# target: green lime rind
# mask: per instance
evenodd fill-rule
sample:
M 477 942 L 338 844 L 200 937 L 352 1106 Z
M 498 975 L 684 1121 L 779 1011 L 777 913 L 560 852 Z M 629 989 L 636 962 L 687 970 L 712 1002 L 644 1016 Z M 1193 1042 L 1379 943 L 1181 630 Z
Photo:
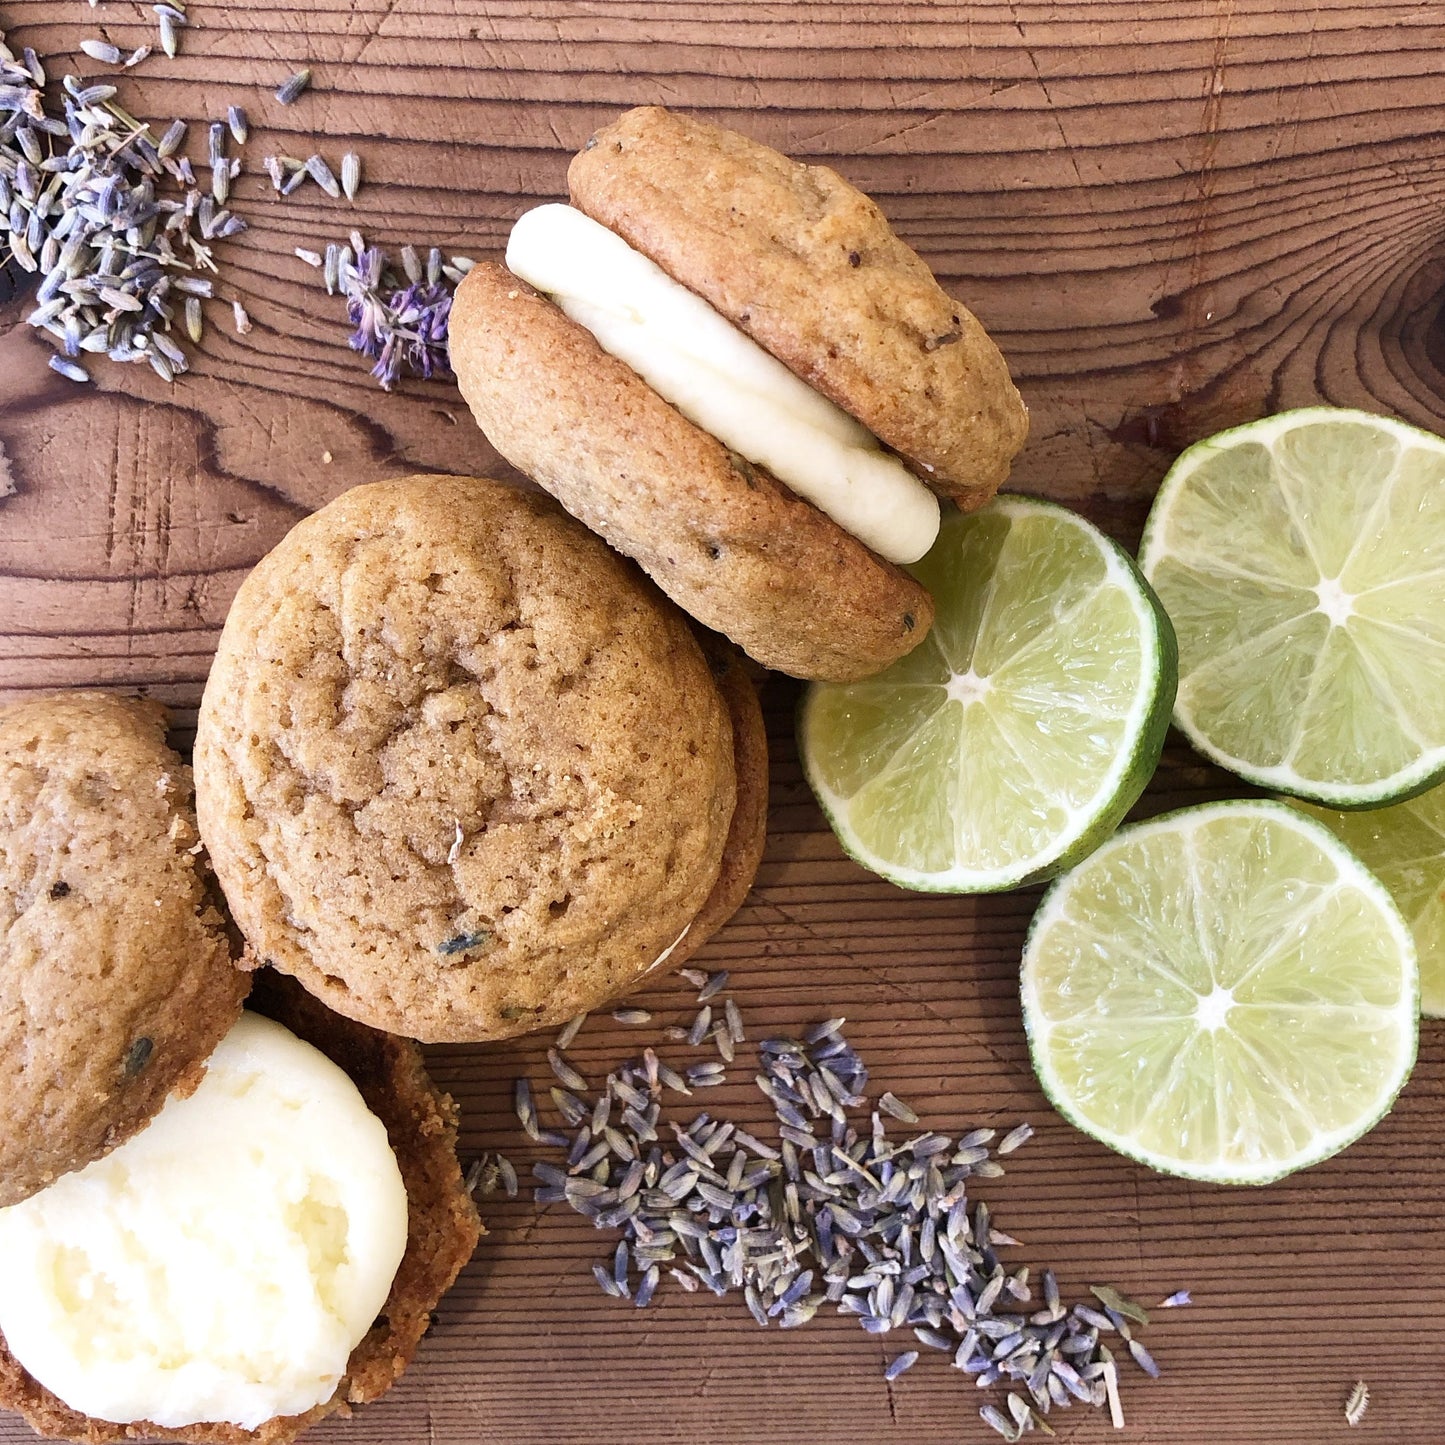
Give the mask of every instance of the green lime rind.
M 1043 896 L 1025 941 L 1020 987 L 1023 1019 L 1034 1068 L 1043 1091 L 1057 1112 L 1077 1129 L 1119 1153 L 1162 1173 L 1210 1183 L 1263 1186 L 1330 1158 L 1360 1138 L 1389 1114 L 1418 1057 L 1419 979 L 1415 949 L 1408 925 L 1388 892 L 1361 860 L 1322 824 L 1295 807 L 1272 800 L 1241 800 L 1195 805 L 1121 829 L 1080 866 L 1058 879 Z M 1115 852 L 1178 829 L 1232 816 L 1286 820 L 1291 829 L 1309 839 L 1338 870 L 1340 888 L 1353 887 L 1373 905 L 1393 942 L 1399 969 L 1399 996 L 1387 1011 L 1395 1024 L 1388 1077 L 1367 1104 L 1341 1126 L 1317 1133 L 1307 1145 L 1283 1156 L 1242 1164 L 1194 1160 L 1143 1146 L 1136 1137 L 1103 1127 L 1074 1101 L 1073 1092 L 1055 1068 L 1049 1047 L 1049 1033 L 1061 1024 L 1045 1020 L 1038 996 L 1039 951 L 1049 931 L 1060 924 L 1069 895 Z M 1118 997 L 1112 992 L 1100 996 L 1119 1019 Z M 1177 1020 L 1143 1016 L 1136 1022 L 1153 1027 Z M 1118 1051 L 1118 1027 L 1103 1042 Z M 1157 1107 L 1158 1092 L 1147 1095 L 1151 1107 Z M 1293 879 L 1279 879 L 1288 888 Z M 1347 1002 L 1325 1007 L 1349 1007 Z
M 1035 854 L 990 868 L 920 868 L 878 853 L 861 840 L 849 819 L 849 800 L 830 788 L 811 743 L 819 708 L 848 688 L 889 686 L 892 677 L 908 675 L 908 658 L 862 684 L 813 684 L 804 692 L 797 713 L 797 738 L 806 778 L 842 847 L 859 865 L 912 892 L 989 893 L 1024 887 L 1050 879 L 1087 855 L 1116 829 L 1154 774 L 1168 729 L 1177 680 L 1177 643 L 1167 613 L 1132 557 L 1112 539 L 1070 509 L 1038 499 L 1004 494 L 979 513 L 947 519 L 939 545 L 947 547 L 967 524 L 983 517 L 1059 519 L 1086 541 L 1105 570 L 1099 593 L 1111 588 L 1127 599 L 1137 633 L 1140 676 L 1120 745 L 1086 806 L 1078 807 L 1070 826 Z M 939 566 L 938 549 L 912 569 L 928 586 L 930 572 Z M 968 605 L 985 606 L 974 598 Z
M 1173 514 L 1190 482 L 1211 459 L 1250 443 L 1268 449 L 1290 433 L 1316 425 L 1357 425 L 1373 436 L 1390 438 L 1400 449 L 1395 465 L 1412 447 L 1445 459 L 1445 440 L 1403 422 L 1352 409 L 1317 406 L 1286 411 L 1221 432 L 1190 447 L 1178 457 L 1161 484 L 1144 529 L 1139 550 L 1141 568 L 1169 607 L 1171 593 L 1158 575 L 1164 562 L 1176 559 L 1166 535 Z M 1241 757 L 1217 740 L 1190 709 L 1187 682 L 1195 669 L 1187 647 L 1182 647 L 1182 677 L 1172 719 L 1199 753 L 1232 773 L 1265 790 L 1302 798 L 1336 810 L 1372 809 L 1414 798 L 1445 780 L 1445 733 L 1437 745 L 1422 744 L 1418 758 L 1381 776 L 1362 779 L 1308 776 L 1286 763 L 1264 764 Z M 1291 717 L 1299 699 L 1272 675 L 1279 660 L 1276 654 L 1260 667 L 1257 706 L 1266 707 L 1273 702 Z M 1286 586 L 1282 577 L 1268 576 L 1246 579 L 1264 586 Z M 1291 531 L 1294 524 L 1281 513 L 1272 531 Z M 1388 492 L 1398 473 L 1393 469 L 1381 490 Z M 1207 666 L 1220 662 L 1216 653 L 1200 660 Z M 1427 575 L 1438 575 L 1432 562 Z M 1261 549 L 1262 566 L 1269 564 Z M 1385 707 L 1384 716 L 1397 716 Z

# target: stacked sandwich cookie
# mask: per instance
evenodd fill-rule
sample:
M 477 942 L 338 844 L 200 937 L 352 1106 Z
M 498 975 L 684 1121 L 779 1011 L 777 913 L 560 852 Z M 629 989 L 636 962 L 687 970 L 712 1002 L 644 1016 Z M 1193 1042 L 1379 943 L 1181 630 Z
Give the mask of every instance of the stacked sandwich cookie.
M 1002 357 L 977 320 L 942 290 L 924 263 L 894 233 L 876 205 L 827 168 L 805 166 L 730 131 L 651 107 L 629 112 L 593 138 L 568 171 L 572 206 L 543 206 L 523 216 L 511 234 L 506 266 L 478 265 L 459 289 L 451 320 L 452 362 L 464 395 L 493 446 L 651 576 L 685 611 L 733 640 L 760 663 L 802 677 L 846 681 L 868 676 L 918 645 L 932 623 L 932 598 L 902 567 L 923 557 L 939 530 L 939 496 L 970 510 L 993 496 L 1026 436 L 1026 413 Z
M 454 1107 L 427 1079 L 415 1046 L 338 1018 L 289 982 L 266 975 L 243 1013 L 249 978 L 232 964 L 226 926 L 197 836 L 189 770 L 166 746 L 160 708 L 87 693 L 37 699 L 0 713 L 0 1071 L 6 1079 L 0 1133 L 0 1254 L 8 1263 L 0 1301 L 0 1405 L 21 1412 L 40 1433 L 97 1442 L 147 1436 L 212 1442 L 286 1442 L 323 1416 L 382 1394 L 411 1360 L 434 1307 L 475 1247 L 480 1226 L 456 1164 Z

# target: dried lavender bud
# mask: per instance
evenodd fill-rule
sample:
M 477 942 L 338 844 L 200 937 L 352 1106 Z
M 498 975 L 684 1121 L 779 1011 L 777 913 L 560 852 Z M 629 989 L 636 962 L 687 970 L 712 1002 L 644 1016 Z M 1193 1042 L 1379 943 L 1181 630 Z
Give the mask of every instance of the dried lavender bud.
M 312 74 L 310 68 L 305 68 L 290 76 L 276 92 L 276 100 L 285 107 L 294 103 L 310 85 Z
M 322 156 L 313 153 L 305 162 L 306 172 L 330 198 L 339 199 L 342 194 L 341 187 L 331 169 Z
M 82 367 L 64 359 L 58 355 L 52 355 L 49 359 L 49 368 L 73 382 L 84 383 L 91 380 L 89 373 Z
M 161 46 L 167 56 L 173 58 L 177 55 L 179 46 L 179 30 L 187 24 L 186 16 L 172 5 L 158 4 L 151 7 L 157 16 Z
M 121 53 L 118 47 L 108 42 L 92 39 L 86 39 L 81 42 L 81 50 L 89 57 L 102 63 L 113 65 L 120 63 L 121 59 Z

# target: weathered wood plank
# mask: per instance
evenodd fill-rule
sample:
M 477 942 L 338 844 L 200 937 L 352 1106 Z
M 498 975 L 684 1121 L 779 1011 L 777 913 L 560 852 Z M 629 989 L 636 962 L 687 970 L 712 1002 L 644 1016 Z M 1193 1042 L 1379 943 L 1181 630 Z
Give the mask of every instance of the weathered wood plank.
M 222 296 L 243 300 L 256 326 L 242 338 L 216 305 L 195 374 L 171 389 L 144 370 L 97 368 L 100 396 L 54 378 L 13 303 L 0 318 L 0 695 L 64 685 L 140 686 L 177 705 L 183 734 L 234 587 L 297 518 L 350 484 L 419 469 L 480 473 L 498 464 L 451 389 L 438 383 L 383 396 L 344 345 L 344 316 L 292 250 L 340 238 L 355 224 L 376 240 L 494 254 L 522 208 L 562 193 L 567 155 L 621 107 L 648 100 L 689 107 L 843 172 L 867 188 L 1004 345 L 1034 415 L 1015 485 L 1070 501 L 1131 542 L 1162 470 L 1187 441 L 1265 410 L 1324 398 L 1445 427 L 1440 79 L 1445 27 L 1437 6 L 1228 0 L 1117 0 L 956 4 L 493 0 L 195 0 L 179 58 L 155 57 L 122 84 L 135 114 L 202 120 L 244 103 L 255 130 L 235 202 L 253 228 L 224 248 Z M 1264 1191 L 1229 1191 L 1162 1179 L 1089 1143 L 1050 1114 L 1034 1083 L 1019 1025 L 1015 967 L 1035 894 L 976 900 L 908 897 L 844 861 L 802 784 L 790 740 L 793 687 L 777 681 L 768 700 L 776 764 L 768 855 L 752 900 L 704 957 L 730 970 L 754 1031 L 843 1012 L 875 1075 L 945 1128 L 1031 1117 L 1040 1134 L 986 1194 L 1032 1264 L 1052 1263 L 1072 1290 L 1105 1278 L 1147 1299 L 1189 1285 L 1198 1303 L 1150 1332 L 1167 1377 L 1126 1395 L 1133 1440 L 1313 1443 L 1343 1433 L 1342 1400 L 1358 1375 L 1374 1396 L 1359 1439 L 1431 1438 L 1441 1404 L 1445 1251 L 1439 1216 L 1445 1037 L 1427 1025 L 1417 1074 L 1388 1122 L 1342 1158 Z M 889 1389 L 881 1361 L 906 1345 L 827 1319 L 791 1336 L 761 1335 L 740 1307 L 668 1292 L 642 1317 L 599 1296 L 586 1269 L 605 1241 L 569 1212 L 519 1201 L 490 1209 L 492 1231 L 402 1387 L 353 1421 L 328 1424 L 313 1438 L 359 1445 L 483 1442 L 977 1440 L 976 1390 L 933 1357 Z M 543 1042 L 432 1052 L 437 1073 L 463 1103 L 466 1154 L 497 1147 L 526 1164 L 506 1101 L 516 1072 L 545 1072 Z M 61 67 L 99 27 L 127 47 L 154 34 L 147 5 L 4 0 L 0 23 Z M 271 197 L 261 156 L 361 150 L 368 180 L 354 209 L 308 189 L 285 201 Z M 1174 742 L 1141 810 L 1228 793 L 1231 785 Z M 637 1032 L 593 1022 L 576 1048 L 582 1068 L 599 1075 L 639 1045 Z M 287 109 L 270 92 L 302 63 L 316 71 L 312 92 Z M 644 996 L 665 1023 L 687 1006 L 682 986 L 664 982 Z M 763 1115 L 743 1074 L 708 1103 Z M 1079 1442 L 1109 1439 L 1107 1421 L 1066 1416 L 1062 1433 Z M 30 1438 L 7 1419 L 0 1442 Z

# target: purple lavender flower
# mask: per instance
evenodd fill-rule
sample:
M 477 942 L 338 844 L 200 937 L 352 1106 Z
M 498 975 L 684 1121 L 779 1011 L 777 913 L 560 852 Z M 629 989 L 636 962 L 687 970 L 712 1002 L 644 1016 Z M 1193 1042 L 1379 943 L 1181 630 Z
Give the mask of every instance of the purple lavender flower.
M 388 392 L 405 374 L 427 379 L 449 376 L 448 325 L 452 302 L 451 277 L 413 281 L 392 266 L 385 252 L 376 246 L 361 249 L 343 264 L 341 278 L 351 325 L 350 347 L 376 362 L 371 373 Z

